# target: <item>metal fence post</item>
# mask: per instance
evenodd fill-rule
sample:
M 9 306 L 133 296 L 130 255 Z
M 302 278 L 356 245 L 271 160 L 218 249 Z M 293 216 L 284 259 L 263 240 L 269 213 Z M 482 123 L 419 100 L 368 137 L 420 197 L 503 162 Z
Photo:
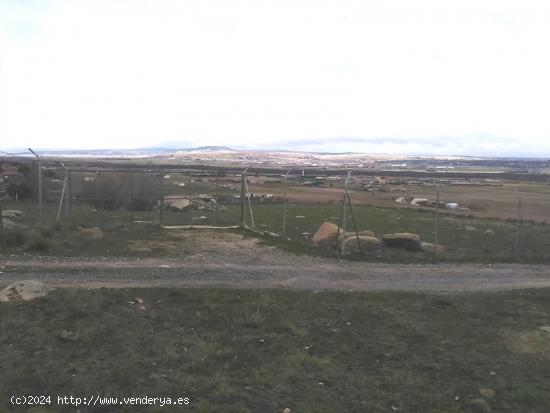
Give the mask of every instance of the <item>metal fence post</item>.
M 63 184 L 62 191 L 60 196 L 58 209 L 56 217 L 56 221 L 58 222 L 60 220 L 62 208 L 65 201 L 66 192 L 67 182 L 67 176 L 65 176 L 64 182 Z
M 68 169 L 62 162 L 58 161 L 56 161 L 65 171 L 65 176 L 63 185 L 62 192 L 59 203 L 58 211 L 57 213 L 56 220 L 59 222 L 63 205 L 64 204 L 68 204 L 66 200 L 68 191 L 67 187 L 69 183 L 69 173 Z
M 245 187 L 246 173 L 243 171 L 241 174 L 241 196 L 240 215 L 240 219 L 241 225 L 245 225 Z
M 161 172 L 160 174 L 159 193 L 159 220 L 160 226 L 164 226 L 164 189 L 163 191 L 164 185 L 164 176 Z
M 288 170 L 284 175 L 283 199 L 283 227 L 282 236 L 286 238 L 287 228 L 287 177 L 291 170 Z
M 97 177 L 99 188 L 100 203 L 99 204 L 98 215 L 99 223 L 98 225 L 101 230 L 103 227 L 103 213 L 104 205 L 103 186 L 101 170 L 97 172 Z
M 43 204 L 42 183 L 42 164 L 40 156 L 35 153 L 31 148 L 27 149 L 37 158 L 38 166 L 38 191 L 39 213 L 39 224 L 42 225 L 43 223 Z
M 522 216 L 522 198 L 517 189 L 514 189 L 515 192 L 518 200 L 517 213 L 516 230 L 514 246 L 514 252 L 517 259 L 519 255 L 519 243 L 520 231 L 520 227 Z
M 433 249 L 433 257 L 434 261 L 436 260 L 437 256 L 437 248 L 436 246 L 438 242 L 438 232 L 439 218 L 440 196 L 440 188 L 438 184 L 436 184 L 436 191 L 437 195 L 436 202 L 436 207 L 434 221 L 433 243 L 434 244 Z
M 343 234 L 341 246 L 341 255 L 344 256 L 345 252 L 345 248 L 344 243 L 346 232 L 346 196 L 348 189 L 348 176 L 346 173 L 345 180 L 345 189 L 343 201 L 342 218 L 342 224 Z
M 65 210 L 66 216 L 70 216 L 71 214 L 72 193 L 71 186 L 71 171 L 67 169 L 67 183 L 65 203 Z
M 353 225 L 356 237 L 358 250 L 359 254 L 362 254 L 362 249 L 360 244 L 360 240 L 357 227 L 356 221 L 354 216 L 352 204 L 347 185 L 346 186 L 346 195 L 350 210 L 350 213 Z
M 245 178 L 245 186 L 248 202 L 250 216 L 251 226 L 253 228 L 255 228 L 255 224 L 254 219 L 253 212 L 251 204 L 251 195 L 248 188 L 247 181 Z
M 215 224 L 219 226 L 219 171 L 216 171 L 215 184 Z
M 130 221 L 131 226 L 133 226 L 135 217 L 134 216 L 134 173 L 132 170 L 130 173 L 130 207 L 131 211 L 130 215 L 131 223 Z
M 4 248 L 4 242 L 3 225 L 2 206 L 1 202 L 0 201 L 0 247 L 3 248 Z

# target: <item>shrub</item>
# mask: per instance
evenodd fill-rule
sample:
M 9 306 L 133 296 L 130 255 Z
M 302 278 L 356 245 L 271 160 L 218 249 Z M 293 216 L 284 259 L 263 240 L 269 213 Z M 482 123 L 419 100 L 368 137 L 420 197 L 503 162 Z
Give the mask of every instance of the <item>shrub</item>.
M 9 247 L 17 247 L 23 245 L 27 241 L 28 237 L 26 231 L 21 229 L 12 229 L 8 230 L 4 230 L 3 237 L 2 241 L 4 246 Z
M 48 251 L 51 247 L 51 242 L 43 236 L 40 232 L 32 231 L 29 235 L 28 239 L 25 245 L 25 250 L 35 252 L 44 252 Z
M 14 199 L 23 200 L 33 197 L 33 192 L 31 188 L 27 185 L 20 183 L 15 184 L 11 183 L 7 186 L 6 191 L 7 195 Z

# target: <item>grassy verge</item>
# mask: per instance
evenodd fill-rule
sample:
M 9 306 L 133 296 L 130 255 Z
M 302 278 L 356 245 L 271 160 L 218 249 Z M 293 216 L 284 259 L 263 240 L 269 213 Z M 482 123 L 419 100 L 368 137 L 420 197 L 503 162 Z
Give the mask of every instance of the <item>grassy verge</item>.
M 32 252 L 67 255 L 91 255 L 139 256 L 140 253 L 127 248 L 129 240 L 154 240 L 160 242 L 169 234 L 158 229 L 159 211 L 145 211 L 132 213 L 126 210 L 105 211 L 100 215 L 81 204 L 74 207 L 71 218 L 62 220 L 60 225 L 52 222 L 45 230 L 20 230 L 21 234 L 12 237 L 7 229 L 5 237 L 8 250 L 12 247 Z M 444 248 L 438 259 L 443 261 L 472 262 L 517 262 L 536 263 L 550 262 L 550 233 L 548 225 L 529 222 L 521 222 L 518 242 L 519 252 L 515 253 L 516 222 L 442 214 L 439 219 L 437 242 Z M 338 255 L 338 251 L 324 251 L 313 248 L 311 238 L 323 221 L 339 222 L 340 207 L 336 204 L 288 204 L 287 235 L 291 241 L 270 237 L 261 237 L 265 243 L 300 254 L 325 255 Z M 423 241 L 432 242 L 434 238 L 435 217 L 433 212 L 407 208 L 386 208 L 370 206 L 361 206 L 353 209 L 358 230 L 371 230 L 379 237 L 386 233 L 409 232 L 419 234 Z M 166 211 L 163 222 L 167 225 L 190 224 L 235 225 L 240 223 L 240 206 L 232 204 L 219 211 L 190 209 L 180 212 Z M 282 204 L 273 202 L 255 202 L 253 207 L 256 230 L 281 234 L 282 230 Z M 385 249 L 369 256 L 369 260 L 412 262 L 432 261 L 433 256 L 393 249 Z M 105 235 L 97 242 L 82 231 L 78 232 L 78 227 L 97 227 L 100 223 Z M 36 219 L 35 205 L 17 203 L 26 214 L 31 225 Z M 152 253 L 141 252 L 143 256 L 174 256 L 174 248 L 158 248 Z M 347 231 L 353 231 L 353 223 L 349 219 L 346 225 Z M 246 215 L 249 225 L 251 221 L 247 209 Z M 132 226 L 132 217 L 136 222 Z
M 123 396 L 157 395 L 190 397 L 192 403 L 184 408 L 120 407 L 116 411 L 281 412 L 287 406 L 294 412 L 426 412 L 451 413 L 485 411 L 547 413 L 550 409 L 550 334 L 538 328 L 550 324 L 550 290 L 448 296 L 396 293 L 362 293 L 265 291 L 157 289 L 99 290 L 61 289 L 30 303 L 0 304 L 0 411 L 16 410 L 7 405 L 10 394 L 56 394 Z M 62 412 L 71 409 L 52 406 L 35 412 Z M 85 409 L 79 411 L 115 411 L 109 408 Z

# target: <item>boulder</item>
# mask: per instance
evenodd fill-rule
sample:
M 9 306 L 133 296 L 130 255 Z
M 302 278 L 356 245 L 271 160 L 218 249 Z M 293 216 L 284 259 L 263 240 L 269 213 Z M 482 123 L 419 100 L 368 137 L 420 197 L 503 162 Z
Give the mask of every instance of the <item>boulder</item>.
M 376 251 L 381 247 L 382 242 L 378 239 L 374 237 L 361 235 L 357 239 L 357 235 L 352 235 L 345 239 L 344 244 L 344 250 L 347 254 L 356 253 L 366 253 Z
M 101 229 L 97 227 L 93 227 L 89 228 L 79 227 L 78 229 L 81 233 L 86 235 L 93 239 L 102 239 L 104 234 L 102 230 Z
M 495 399 L 493 398 L 497 395 L 496 394 L 495 390 L 488 388 L 481 388 L 483 389 L 479 389 L 479 394 L 487 399 Z
M 312 241 L 315 246 L 322 246 L 326 247 L 337 244 L 338 232 L 340 235 L 340 237 L 343 237 L 343 231 L 341 227 L 339 232 L 338 230 L 338 226 L 328 221 L 321 224 L 319 228 L 313 236 Z
M 441 246 L 442 245 L 425 242 L 421 242 L 421 247 L 423 252 L 430 254 L 434 254 L 438 255 L 442 253 L 443 251 L 443 247 Z
M 3 218 L 20 219 L 25 219 L 26 217 L 25 213 L 23 211 L 17 210 L 3 210 L 2 212 L 2 216 Z
M 410 233 L 395 233 L 393 234 L 386 234 L 382 237 L 384 244 L 389 247 L 400 248 L 412 251 L 422 251 L 421 239 L 419 235 Z
M 376 236 L 374 232 L 369 230 L 362 230 L 364 231 L 359 231 L 358 234 L 360 236 L 374 237 L 375 238 Z
M 185 198 L 178 197 L 177 195 L 172 195 L 174 196 L 167 196 L 164 201 L 165 206 L 169 208 L 174 210 L 179 211 L 183 210 L 191 205 L 191 201 L 189 199 Z
M 469 401 L 466 403 L 467 411 L 474 413 L 488 413 L 492 411 L 490 404 L 485 400 L 483 399 L 478 398 Z
M 40 282 L 32 280 L 25 280 L 9 285 L 0 291 L 0 302 L 25 301 L 44 296 L 50 291 L 50 288 Z
M 4 229 L 13 230 L 21 229 L 26 227 L 25 225 L 12 221 L 11 219 L 3 218 L 2 224 Z

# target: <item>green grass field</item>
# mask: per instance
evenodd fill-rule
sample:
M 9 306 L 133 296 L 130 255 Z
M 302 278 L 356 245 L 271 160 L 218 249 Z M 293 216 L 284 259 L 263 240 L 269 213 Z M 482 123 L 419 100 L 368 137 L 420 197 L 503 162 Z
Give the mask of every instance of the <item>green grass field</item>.
M 438 295 L 393 293 L 292 292 L 283 290 L 149 289 L 90 290 L 60 289 L 32 302 L 0 304 L 0 411 L 64 412 L 77 410 L 53 405 L 46 409 L 16 409 L 7 405 L 11 394 L 25 394 L 127 396 L 151 396 L 190 397 L 190 405 L 182 408 L 122 407 L 115 411 L 280 412 L 288 406 L 293 412 L 398 412 L 449 413 L 489 411 L 547 413 L 550 409 L 550 334 L 539 328 L 550 324 L 550 290 L 484 294 Z M 108 412 L 110 408 L 84 408 L 79 411 Z M 481 396 L 480 389 L 493 390 L 496 394 Z
M 70 255 L 86 254 L 97 255 L 135 255 L 125 248 L 128 240 L 143 239 L 161 240 L 167 234 L 158 229 L 160 214 L 158 210 L 132 212 L 125 209 L 99 212 L 86 203 L 74 203 L 70 219 L 62 217 L 60 224 L 55 225 L 55 205 L 47 204 L 44 212 L 45 222 L 49 223 L 45 229 L 18 231 L 23 234 L 10 243 L 11 236 L 7 230 L 5 236 L 8 251 L 25 249 L 32 251 L 28 246 L 29 239 L 38 238 L 44 243 L 49 243 L 46 248 L 36 248 L 44 253 Z M 519 255 L 515 255 L 516 222 L 440 214 L 438 228 L 438 243 L 444 246 L 444 252 L 438 256 L 438 260 L 495 262 L 508 261 L 533 262 L 550 262 L 550 225 L 521 222 L 519 241 Z M 262 238 L 265 242 L 293 252 L 323 255 L 337 255 L 339 251 L 318 250 L 311 245 L 311 237 L 323 221 L 339 222 L 340 206 L 336 204 L 288 204 L 287 235 L 292 241 L 267 236 Z M 410 232 L 419 234 L 424 241 L 433 242 L 435 213 L 406 208 L 386 208 L 370 206 L 354 207 L 354 215 L 358 230 L 372 230 L 379 238 L 384 234 L 398 232 Z M 165 210 L 164 225 L 208 224 L 213 225 L 238 225 L 240 221 L 240 204 L 227 204 L 217 211 L 209 209 L 198 210 L 190 208 L 179 212 Z M 254 201 L 252 205 L 256 230 L 282 234 L 283 215 L 281 203 L 269 201 L 264 202 Z M 392 249 L 385 249 L 366 258 L 372 260 L 429 261 L 434 258 L 425 254 Z M 31 202 L 3 203 L 3 209 L 19 209 L 27 213 L 29 224 L 38 223 L 37 205 Z M 81 227 L 94 227 L 102 225 L 105 235 L 99 243 L 82 235 L 76 228 Z M 353 231 L 353 223 L 348 210 L 346 226 L 349 233 Z M 170 251 L 157 250 L 154 255 L 170 255 Z M 251 222 L 247 206 L 246 221 L 250 226 Z

